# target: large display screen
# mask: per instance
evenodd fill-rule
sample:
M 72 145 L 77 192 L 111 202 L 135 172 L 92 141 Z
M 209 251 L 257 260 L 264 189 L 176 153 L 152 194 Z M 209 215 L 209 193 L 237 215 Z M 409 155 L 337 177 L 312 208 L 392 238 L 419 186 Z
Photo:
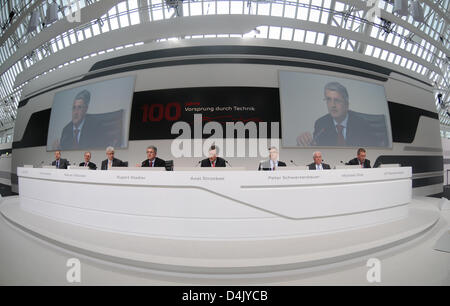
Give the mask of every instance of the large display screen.
M 134 91 L 135 77 L 131 76 L 93 83 L 83 86 L 62 91 L 55 94 L 51 114 L 47 142 L 47 151 L 58 150 L 76 150 L 103 149 L 109 146 L 117 148 L 126 148 L 128 144 L 128 138 L 131 103 Z
M 384 86 L 372 83 L 345 78 L 311 73 L 284 71 L 279 71 L 282 132 L 282 143 L 284 147 L 379 147 L 388 148 L 392 147 L 392 140 L 389 113 Z

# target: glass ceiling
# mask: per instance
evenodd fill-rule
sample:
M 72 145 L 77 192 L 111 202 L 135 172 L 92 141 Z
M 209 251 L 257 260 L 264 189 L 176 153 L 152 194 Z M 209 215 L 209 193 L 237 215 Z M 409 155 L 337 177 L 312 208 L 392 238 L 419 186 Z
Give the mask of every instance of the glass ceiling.
M 382 13 L 393 13 L 393 1 L 375 0 L 255 0 L 251 1 L 227 0 L 124 0 L 97 19 L 56 36 L 8 68 L 0 77 L 0 130 L 13 127 L 23 87 L 29 81 L 14 87 L 15 80 L 18 74 L 42 60 L 83 40 L 111 31 L 141 23 L 173 18 L 186 18 L 190 16 L 235 14 L 272 16 L 309 21 L 320 24 L 330 31 L 323 32 L 276 26 L 266 22 L 247 34 L 225 33 L 186 36 L 182 38 L 170 37 L 160 37 L 157 41 L 219 37 L 241 37 L 285 40 L 326 46 L 366 55 L 409 69 L 411 76 L 420 75 L 429 79 L 435 88 L 436 107 L 443 125 L 450 125 L 450 56 L 449 0 L 428 0 L 420 1 L 424 12 L 424 22 L 415 21 L 411 16 L 401 17 L 402 25 L 375 17 L 371 19 L 369 13 L 377 6 Z M 24 44 L 43 30 L 42 22 L 35 31 L 28 33 L 29 11 L 37 9 L 42 21 L 45 20 L 48 3 L 55 2 L 65 9 L 59 11 L 59 20 L 69 13 L 69 6 L 74 12 L 101 0 L 79 0 L 77 5 L 75 0 L 0 0 L 0 22 L 2 35 L 0 39 L 0 67 Z M 65 64 L 50 68 L 45 74 L 91 57 L 129 47 L 144 44 L 136 40 L 135 43 L 85 55 L 80 58 L 69 59 Z M 335 28 L 344 29 L 344 33 L 355 32 L 370 36 L 375 43 L 371 44 L 350 39 L 348 35 L 336 36 Z M 433 69 L 425 66 L 431 64 Z

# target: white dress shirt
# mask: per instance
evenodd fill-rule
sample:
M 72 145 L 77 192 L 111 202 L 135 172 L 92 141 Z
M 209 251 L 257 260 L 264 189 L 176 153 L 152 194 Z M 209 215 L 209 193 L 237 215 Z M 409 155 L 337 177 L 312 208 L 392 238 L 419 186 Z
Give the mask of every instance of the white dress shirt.
M 271 160 L 270 159 L 270 164 L 271 170 L 273 170 L 277 168 L 278 168 L 278 160 L 275 161 Z

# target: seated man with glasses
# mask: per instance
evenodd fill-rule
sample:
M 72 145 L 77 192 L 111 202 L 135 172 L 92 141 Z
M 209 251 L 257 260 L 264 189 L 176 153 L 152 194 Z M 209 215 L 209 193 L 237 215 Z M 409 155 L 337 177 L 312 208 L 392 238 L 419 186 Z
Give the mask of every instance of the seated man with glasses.
M 379 142 L 378 138 L 371 127 L 368 122 L 349 109 L 349 96 L 346 88 L 338 82 L 327 83 L 324 89 L 324 99 L 329 113 L 316 120 L 313 135 L 309 132 L 303 133 L 297 137 L 297 144 L 300 146 L 336 146 L 340 147 L 351 146 L 376 146 Z
M 138 164 L 135 166 L 142 167 L 165 167 L 166 162 L 162 159 L 157 157 L 157 148 L 154 146 L 150 146 L 146 148 L 147 159 L 143 161 L 140 165 Z

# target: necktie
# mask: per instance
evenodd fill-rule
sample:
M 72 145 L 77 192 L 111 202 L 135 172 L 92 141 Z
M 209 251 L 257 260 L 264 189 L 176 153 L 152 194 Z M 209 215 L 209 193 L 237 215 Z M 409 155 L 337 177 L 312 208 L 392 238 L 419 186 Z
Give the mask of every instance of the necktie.
M 108 162 L 108 168 L 109 170 L 112 166 L 112 162 L 110 159 Z
M 56 168 L 60 169 L 59 168 L 59 159 L 56 163 Z
M 346 144 L 345 139 L 343 133 L 344 126 L 340 125 L 338 125 L 336 126 L 337 132 L 337 145 L 340 146 L 345 146 Z
M 150 161 L 150 167 L 154 167 L 154 161 Z
M 88 167 L 88 162 L 86 162 L 85 165 L 85 167 Z
M 215 167 L 215 162 L 216 161 L 212 162 L 212 167 Z
M 78 140 L 78 135 L 79 137 L 80 128 L 79 130 L 78 128 L 74 130 L 73 143 L 75 147 L 77 147 L 79 143 Z

